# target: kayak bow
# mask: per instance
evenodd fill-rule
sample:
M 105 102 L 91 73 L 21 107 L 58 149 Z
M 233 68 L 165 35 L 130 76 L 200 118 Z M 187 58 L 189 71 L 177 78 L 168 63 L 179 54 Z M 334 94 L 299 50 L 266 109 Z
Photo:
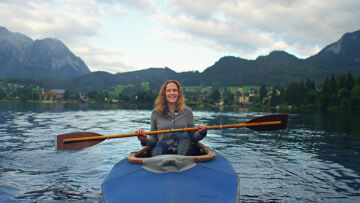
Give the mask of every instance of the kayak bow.
M 200 150 L 205 149 L 206 153 L 202 155 L 195 156 L 164 155 L 148 158 L 140 158 L 142 163 L 135 164 L 129 162 L 137 158 L 132 155 L 127 158 L 122 160 L 115 165 L 102 184 L 102 191 L 105 202 L 207 202 L 231 202 L 233 203 L 238 201 L 239 187 L 239 179 L 234 169 L 228 160 L 218 153 L 216 154 L 199 143 Z M 201 156 L 209 156 L 210 153 L 213 158 L 209 160 L 201 159 Z M 195 162 L 199 160 L 202 162 Z

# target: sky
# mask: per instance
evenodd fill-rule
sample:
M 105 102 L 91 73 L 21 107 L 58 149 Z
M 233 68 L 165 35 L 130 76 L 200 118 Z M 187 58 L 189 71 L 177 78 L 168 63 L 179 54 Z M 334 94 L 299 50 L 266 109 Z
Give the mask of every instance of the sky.
M 306 58 L 317 53 L 326 46 L 338 40 L 345 33 L 360 30 L 360 0 L 152 0 L 21 0 L 0 0 L 0 25 L 5 27 L 10 31 L 24 34 L 34 39 L 55 38 L 60 40 L 77 56 L 81 57 L 91 71 L 104 71 L 112 73 L 140 70 L 154 67 L 159 68 L 167 67 L 177 72 L 192 71 L 202 72 L 224 56 L 234 56 L 251 60 L 263 55 L 267 55 L 274 50 L 282 50 L 294 55 L 299 58 Z

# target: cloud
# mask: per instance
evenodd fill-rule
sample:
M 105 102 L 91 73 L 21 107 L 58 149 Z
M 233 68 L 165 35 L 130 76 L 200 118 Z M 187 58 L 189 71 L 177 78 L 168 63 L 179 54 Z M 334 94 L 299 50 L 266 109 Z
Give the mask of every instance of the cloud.
M 140 11 L 145 12 L 152 13 L 157 12 L 157 7 L 155 3 L 153 1 L 149 0 L 94 0 L 94 2 L 98 3 L 102 3 L 107 4 L 111 6 L 115 6 L 120 5 L 129 7 L 137 10 L 142 10 Z
M 192 39 L 192 41 L 195 40 L 204 42 L 208 41 L 208 43 L 213 42 L 217 43 L 220 47 L 228 47 L 229 49 L 236 50 L 240 48 L 250 50 L 255 49 L 260 46 L 269 46 L 275 41 L 270 36 L 263 33 L 253 31 L 248 29 L 244 26 L 237 24 L 225 21 L 214 19 L 201 19 L 190 16 L 174 16 L 158 15 L 154 17 L 164 25 L 168 27 L 172 27 L 175 32 L 191 35 L 191 37 L 186 37 Z
M 295 51 L 297 55 L 306 56 L 311 55 L 315 50 L 337 40 L 343 33 L 360 29 L 357 22 L 360 17 L 360 2 L 356 0 L 346 0 L 342 1 L 330 0 L 321 0 L 317 1 L 305 0 L 294 0 L 290 1 L 280 0 L 269 1 L 265 0 L 244 0 L 240 1 L 230 0 L 224 0 L 220 1 L 212 0 L 167 0 L 167 10 L 161 13 L 162 17 L 158 18 L 159 22 L 166 26 L 171 26 L 175 30 L 172 32 L 186 33 L 191 35 L 195 38 L 210 40 L 225 48 L 228 47 L 233 50 L 247 50 L 255 53 L 262 49 L 266 49 L 269 47 L 276 47 L 280 44 L 290 50 Z M 306 51 L 298 48 L 307 46 Z M 299 46 L 300 42 L 304 46 Z
M 11 30 L 21 30 L 21 32 L 34 38 L 44 38 L 48 37 L 57 38 L 68 43 L 72 43 L 72 40 L 77 40 L 82 37 L 94 36 L 99 34 L 99 28 L 103 24 L 100 20 L 94 17 L 72 12 L 69 10 L 64 10 L 61 8 L 57 7 L 53 4 L 41 1 L 21 1 L 21 3 L 17 3 L 14 1 L 8 4 L 0 3 L 0 23 Z
M 222 10 L 228 17 L 242 22 L 251 27 L 261 30 L 259 31 L 276 33 L 280 34 L 283 39 L 317 42 L 322 42 L 332 40 L 335 33 L 339 36 L 344 33 L 344 27 L 347 31 L 353 29 L 358 25 L 354 20 L 360 17 L 360 12 L 357 15 L 353 7 L 360 9 L 360 4 L 358 1 L 348 0 L 343 1 L 325 0 L 316 1 L 306 0 L 285 1 L 281 0 L 273 1 L 256 0 L 254 1 L 241 1 L 241 3 L 234 4 L 233 2 L 227 1 L 227 4 L 224 4 Z M 338 22 L 342 22 L 343 26 L 340 27 Z M 352 14 L 350 15 L 342 15 L 344 14 Z
M 23 33 L 35 39 L 50 37 L 60 39 L 88 64 L 91 69 L 99 70 L 103 67 L 107 67 L 112 72 L 120 71 L 135 70 L 135 66 L 127 64 L 137 64 L 140 68 L 147 67 L 166 62 L 165 66 L 179 66 L 180 62 L 175 59 L 164 59 L 164 55 L 171 51 L 175 55 L 181 55 L 180 51 L 189 52 L 195 49 L 202 52 L 198 57 L 211 54 L 215 57 L 225 54 L 252 59 L 260 55 L 266 55 L 273 50 L 284 50 L 301 58 L 305 58 L 316 53 L 322 48 L 340 38 L 344 33 L 359 30 L 360 8 L 360 1 L 356 0 L 290 0 L 171 0 L 158 1 L 144 0 L 51 0 L 47 1 L 39 0 L 0 0 L 0 25 L 4 26 L 11 31 Z M 174 43 L 180 46 L 182 50 L 169 50 L 175 47 Z M 151 56 L 142 56 L 147 50 L 151 50 Z M 185 66 L 196 66 L 202 59 L 196 59 L 194 64 Z M 146 43 L 153 39 L 157 40 L 157 44 Z M 147 44 L 140 50 L 136 50 L 136 46 L 140 46 Z M 144 59 L 140 62 L 136 59 L 140 57 Z
M 68 11 L 72 11 L 70 12 L 80 14 L 82 15 L 98 17 L 99 16 L 118 16 L 127 15 L 128 11 L 117 4 L 111 3 L 110 1 L 98 0 L 75 0 L 77 1 L 71 0 L 54 0 L 59 3 L 54 4 L 54 6 L 61 7 L 65 10 Z
M 83 41 L 76 44 L 71 47 L 74 53 L 77 55 L 83 56 L 82 58 L 86 63 L 92 71 L 105 71 L 113 73 L 131 71 L 136 69 L 134 66 L 125 64 L 119 60 L 126 55 L 127 50 L 117 48 L 100 45 L 90 42 Z
M 148 0 L 125 0 L 121 1 L 117 0 L 48 0 L 50 1 L 34 0 L 25 1 L 19 0 L 5 0 L 0 2 L 0 24 L 12 30 L 18 30 L 34 38 L 40 38 L 51 37 L 60 39 L 68 43 L 71 43 L 85 37 L 92 37 L 102 35 L 101 31 L 104 24 L 104 18 L 126 17 L 131 11 L 126 6 L 143 11 L 146 10 L 155 10 L 153 3 Z

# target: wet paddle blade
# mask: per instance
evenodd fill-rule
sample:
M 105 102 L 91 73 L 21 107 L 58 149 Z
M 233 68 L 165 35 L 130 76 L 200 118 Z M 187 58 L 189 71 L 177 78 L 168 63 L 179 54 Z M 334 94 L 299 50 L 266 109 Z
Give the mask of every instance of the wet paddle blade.
M 255 118 L 247 122 L 248 123 L 255 123 L 266 122 L 277 121 L 281 121 L 281 123 L 279 124 L 271 125 L 267 125 L 251 126 L 247 128 L 258 131 L 268 131 L 286 129 L 287 127 L 288 114 L 272 114 L 272 115 L 268 115 Z
M 99 143 L 103 141 L 105 139 L 92 140 L 77 142 L 69 142 L 63 143 L 64 138 L 65 139 L 80 138 L 88 137 L 103 136 L 101 135 L 96 133 L 90 132 L 76 132 L 72 133 L 62 134 L 57 136 L 56 145 L 56 149 L 59 150 L 74 150 L 81 149 L 85 148 L 90 147 Z

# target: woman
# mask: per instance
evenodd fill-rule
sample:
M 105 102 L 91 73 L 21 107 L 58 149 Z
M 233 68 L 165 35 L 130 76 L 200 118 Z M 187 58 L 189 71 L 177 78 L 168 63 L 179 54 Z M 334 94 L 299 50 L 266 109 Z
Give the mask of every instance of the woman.
M 182 89 L 178 81 L 174 80 L 169 80 L 163 84 L 159 91 L 158 95 L 155 101 L 155 107 L 151 115 L 151 131 L 170 129 L 191 128 L 195 126 L 193 114 L 191 109 L 186 107 Z M 192 148 L 192 142 L 196 142 L 204 138 L 207 134 L 206 125 L 200 124 L 197 131 L 193 131 L 178 133 L 171 133 L 152 135 L 146 135 L 144 130 L 142 129 L 137 130 L 138 138 L 143 146 L 153 146 L 152 155 L 153 156 L 164 154 L 190 155 Z

